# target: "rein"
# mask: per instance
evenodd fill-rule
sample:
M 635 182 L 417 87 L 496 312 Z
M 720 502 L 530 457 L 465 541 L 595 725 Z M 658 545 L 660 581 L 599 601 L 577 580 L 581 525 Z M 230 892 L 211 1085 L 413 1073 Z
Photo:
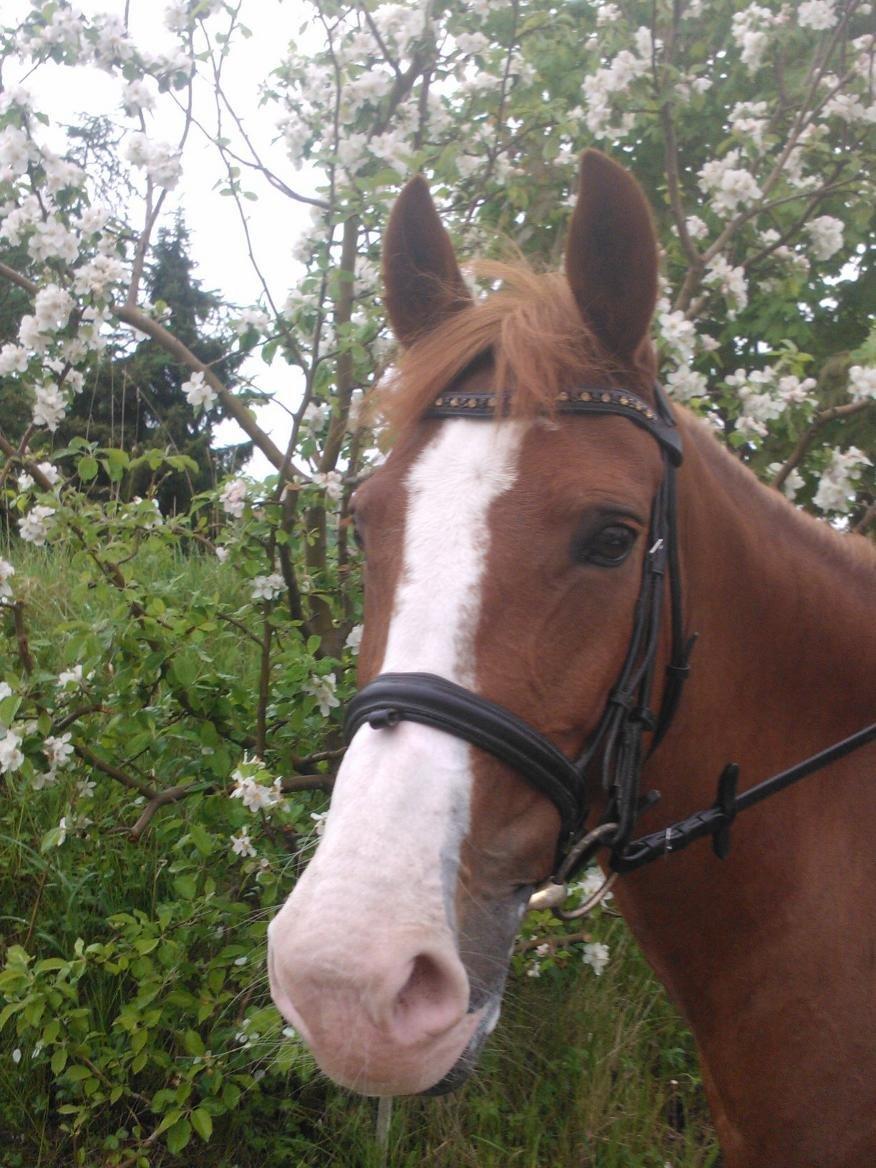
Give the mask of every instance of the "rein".
M 344 730 L 347 743 L 366 721 L 373 729 L 390 729 L 404 720 L 425 724 L 461 738 L 510 766 L 556 805 L 562 823 L 552 878 L 535 893 L 530 907 L 551 907 L 563 917 L 582 915 L 598 901 L 600 894 L 569 914 L 559 909 L 567 894 L 567 883 L 601 846 L 609 848 L 612 873 L 601 894 L 618 875 L 680 850 L 703 835 L 712 835 L 715 854 L 724 859 L 730 848 L 730 827 L 737 813 L 876 738 L 876 723 L 737 797 L 738 766 L 729 763 L 720 776 L 716 804 L 655 833 L 631 840 L 637 819 L 660 798 L 658 791 L 640 796 L 640 769 L 668 731 L 678 705 L 696 635 L 685 637 L 677 540 L 676 470 L 682 461 L 681 438 L 661 387 L 655 386 L 655 409 L 628 390 L 581 388 L 559 394 L 555 412 L 564 415 L 612 415 L 626 418 L 650 434 L 660 446 L 665 470 L 653 502 L 646 554 L 626 658 L 599 722 L 578 758 L 570 761 L 551 741 L 512 712 L 447 679 L 428 673 L 388 673 L 379 675 L 356 694 L 346 709 Z M 508 408 L 502 396 L 487 392 L 445 393 L 423 414 L 426 419 L 466 418 L 491 419 Z M 669 586 L 670 651 L 659 712 L 651 709 L 666 582 Z M 606 802 L 599 824 L 588 830 L 587 777 L 598 763 Z M 652 735 L 647 756 L 642 738 L 646 732 Z

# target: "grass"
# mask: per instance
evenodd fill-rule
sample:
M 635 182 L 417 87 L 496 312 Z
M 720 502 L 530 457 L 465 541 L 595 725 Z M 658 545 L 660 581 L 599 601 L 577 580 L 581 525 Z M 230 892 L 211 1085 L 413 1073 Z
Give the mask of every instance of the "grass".
M 287 1074 L 269 1072 L 218 1125 L 209 1144 L 195 1140 L 177 1157 L 154 1145 L 149 1168 L 327 1168 L 610 1168 L 716 1168 L 720 1158 L 708 1118 L 692 1040 L 620 920 L 605 916 L 594 925 L 595 934 L 610 945 L 612 958 L 600 977 L 574 957 L 566 968 L 552 967 L 536 980 L 518 971 L 510 977 L 502 1021 L 487 1047 L 478 1071 L 460 1092 L 444 1098 L 394 1100 L 385 1157 L 375 1139 L 376 1105 L 335 1088 L 316 1072 L 306 1057 Z M 4 820 L 0 842 L 0 944 L 26 944 L 42 955 L 68 952 L 76 937 L 100 937 L 107 915 L 136 906 L 152 913 L 168 861 L 152 834 L 135 847 L 120 833 L 96 842 L 101 858 L 91 866 L 86 841 L 41 853 L 38 839 L 63 810 L 51 790 L 22 801 Z M 14 557 L 42 667 L 50 671 L 66 665 L 63 628 L 72 620 L 98 624 L 113 617 L 107 606 L 118 602 L 109 589 L 93 588 L 81 559 L 58 549 L 15 548 Z M 11 1057 L 16 1042 L 9 1026 L 0 1036 L 0 1116 L 21 1116 L 15 1130 L 0 1131 L 0 1168 L 65 1168 L 74 1162 L 104 1168 L 104 1159 L 71 1160 L 69 1144 L 59 1137 L 50 1078 L 29 1087 Z M 246 602 L 246 587 L 234 570 L 210 557 L 178 555 L 166 549 L 137 559 L 125 568 L 128 576 L 164 595 L 222 595 L 235 607 Z M 98 980 L 80 983 L 80 1004 L 108 1030 L 120 1007 L 117 986 Z M 232 628 L 222 628 L 211 648 L 254 677 L 252 649 Z M 253 962 L 255 997 L 263 993 L 263 963 Z M 110 782 L 108 798 L 123 800 Z M 174 814 L 189 814 L 184 804 Z

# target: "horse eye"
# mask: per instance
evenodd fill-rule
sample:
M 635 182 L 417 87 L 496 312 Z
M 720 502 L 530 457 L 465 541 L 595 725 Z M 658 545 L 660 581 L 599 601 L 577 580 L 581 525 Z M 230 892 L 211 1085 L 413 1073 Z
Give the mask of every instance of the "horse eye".
M 636 540 L 636 532 L 631 528 L 622 524 L 610 524 L 588 538 L 579 545 L 573 547 L 573 558 L 580 563 L 587 563 L 604 567 L 617 567 L 627 558 Z

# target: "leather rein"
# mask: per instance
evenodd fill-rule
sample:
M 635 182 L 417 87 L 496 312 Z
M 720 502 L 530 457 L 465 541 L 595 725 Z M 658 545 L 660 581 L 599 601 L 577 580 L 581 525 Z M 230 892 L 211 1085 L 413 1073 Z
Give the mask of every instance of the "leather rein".
M 640 793 L 641 767 L 666 734 L 678 705 L 696 635 L 685 637 L 677 539 L 676 472 L 682 461 L 682 443 L 663 389 L 655 385 L 655 408 L 625 389 L 580 388 L 559 394 L 556 411 L 559 415 L 614 415 L 630 420 L 657 441 L 663 457 L 663 475 L 652 505 L 648 542 L 627 655 L 598 724 L 578 757 L 570 760 L 551 741 L 512 712 L 447 679 L 428 673 L 381 673 L 359 691 L 347 706 L 344 729 L 347 742 L 366 721 L 373 729 L 389 729 L 404 720 L 428 725 L 460 738 L 509 765 L 556 806 L 561 822 L 554 873 L 534 907 L 558 907 L 566 897 L 568 882 L 601 846 L 610 849 L 609 864 L 615 874 L 630 871 L 665 855 L 680 851 L 695 839 L 711 834 L 715 853 L 723 859 L 729 851 L 731 825 L 737 813 L 876 738 L 876 722 L 839 743 L 737 796 L 738 766 L 729 763 L 720 776 L 715 805 L 657 832 L 632 840 L 638 818 L 659 799 L 659 792 Z M 423 416 L 427 419 L 493 419 L 507 404 L 491 392 L 445 392 Z M 651 709 L 666 583 L 669 588 L 669 657 L 659 710 Z M 588 829 L 587 779 L 598 765 L 606 802 L 598 825 Z M 646 754 L 644 734 L 653 735 Z M 583 915 L 581 909 L 560 916 Z

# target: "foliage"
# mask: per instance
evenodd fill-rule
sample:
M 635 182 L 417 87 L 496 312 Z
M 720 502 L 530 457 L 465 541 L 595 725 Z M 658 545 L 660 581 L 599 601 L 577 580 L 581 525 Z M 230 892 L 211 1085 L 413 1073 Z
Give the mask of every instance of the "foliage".
M 666 382 L 760 475 L 836 525 L 866 531 L 874 517 L 872 466 L 876 357 L 871 311 L 873 39 L 859 0 L 680 3 L 546 3 L 542 0 L 379 4 L 317 0 L 285 10 L 302 50 L 266 43 L 262 114 L 278 129 L 273 156 L 262 155 L 223 88 L 259 7 L 189 0 L 167 9 L 167 50 L 143 50 L 118 15 L 83 16 L 64 1 L 35 3 L 18 26 L 0 29 L 0 317 L 0 514 L 6 515 L 0 570 L 0 771 L 6 786 L 3 831 L 2 1120 L 10 1163 L 134 1164 L 215 1161 L 218 1142 L 228 1163 L 312 1162 L 342 1110 L 268 1007 L 259 971 L 266 914 L 289 889 L 315 830 L 340 744 L 336 710 L 350 690 L 360 599 L 343 510 L 356 481 L 380 460 L 380 434 L 356 425 L 361 389 L 391 356 L 377 291 L 380 232 L 403 177 L 423 171 L 463 254 L 520 252 L 536 265 L 559 263 L 580 148 L 596 143 L 628 163 L 648 190 L 665 252 L 665 280 L 655 328 Z M 568 1137 L 534 1134 L 560 1087 L 521 1088 L 515 1098 L 534 1126 L 512 1149 L 497 1134 L 509 1112 L 477 1085 L 430 1120 L 411 1103 L 397 1162 L 444 1144 L 455 1124 L 487 1133 L 476 1162 L 578 1163 L 592 1141 L 600 1164 L 710 1163 L 699 1122 L 687 1148 L 647 1145 L 667 1103 L 663 1082 L 678 1033 L 632 956 L 615 987 L 660 1017 L 660 1041 L 630 1044 L 658 1077 L 629 1108 L 629 1154 L 604 1116 L 627 1105 L 594 1084 L 629 1076 L 616 1057 L 638 1025 L 613 1040 L 598 1008 L 603 935 L 565 945 L 537 920 L 535 942 L 518 961 L 522 1000 L 539 990 L 557 1004 L 583 951 L 593 974 L 575 992 L 599 1046 L 561 1057 L 560 1073 L 602 1102 Z M 251 208 L 269 187 L 313 214 L 296 252 L 301 274 L 292 289 L 272 286 L 251 252 L 263 299 L 245 308 L 216 302 L 194 279 L 184 229 L 170 217 L 170 191 L 183 191 L 196 131 L 206 136 L 225 173 L 221 190 L 247 230 Z M 25 86 L 30 73 L 58 68 L 71 85 L 85 68 L 100 68 L 118 88 L 115 116 L 53 127 Z M 300 389 L 288 439 L 280 448 L 251 411 L 275 360 L 295 369 Z M 211 427 L 231 418 L 276 472 L 262 484 L 244 477 L 207 453 Z M 107 422 L 126 382 L 154 398 L 161 427 L 145 422 L 125 443 Z M 688 1041 L 680 1037 L 679 1083 L 694 1075 Z M 288 170 L 306 165 L 314 191 L 297 190 Z M 364 1104 L 344 1130 L 362 1135 Z M 453 1163 L 474 1162 L 456 1140 Z

